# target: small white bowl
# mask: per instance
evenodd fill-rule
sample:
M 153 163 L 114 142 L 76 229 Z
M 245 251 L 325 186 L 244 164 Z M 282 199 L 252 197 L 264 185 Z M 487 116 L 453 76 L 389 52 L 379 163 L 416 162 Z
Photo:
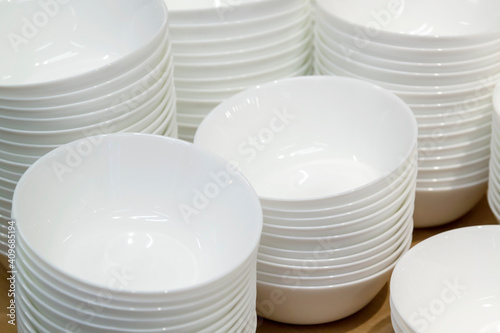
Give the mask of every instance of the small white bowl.
M 167 290 L 170 297 L 192 291 L 214 282 L 228 274 L 248 258 L 257 246 L 262 228 L 262 212 L 257 196 L 247 181 L 224 161 L 186 142 L 160 136 L 141 134 L 115 134 L 85 138 L 60 147 L 35 162 L 19 181 L 13 199 L 12 215 L 17 220 L 17 231 L 31 250 L 57 274 L 74 284 L 96 291 L 106 288 L 116 289 L 108 285 L 113 268 L 128 269 L 136 277 L 122 290 L 113 290 L 118 294 L 133 294 L 137 297 L 158 299 L 164 297 Z M 98 238 L 93 237 L 93 247 L 87 247 L 91 222 L 100 230 Z M 146 165 L 149 171 L 138 176 L 136 171 Z M 41 195 L 45 198 L 33 207 L 36 195 Z M 51 238 L 41 237 L 44 230 L 51 230 Z M 176 197 L 167 200 L 166 187 Z M 197 205 L 204 198 L 210 202 L 209 206 Z M 208 230 L 205 218 L 215 221 Z M 54 188 L 50 196 L 41 188 Z M 217 231 L 220 225 L 222 234 L 212 237 Z M 227 251 L 235 245 L 238 251 Z M 29 202 L 30 210 L 22 209 Z M 219 192 L 217 196 L 212 196 L 216 188 Z M 200 164 L 207 172 L 200 172 Z M 66 198 L 62 206 L 60 198 Z
M 0 84 L 0 97 L 37 97 L 66 93 L 87 88 L 107 81 L 141 64 L 157 47 L 167 30 L 167 9 L 162 0 L 136 1 L 124 5 L 117 13 L 114 1 L 103 1 L 97 9 L 82 1 L 60 4 L 57 10 L 52 7 L 51 17 L 34 2 L 24 2 L 20 4 L 6 4 L 4 13 L 12 18 L 2 26 L 2 34 L 9 37 L 2 40 L 1 48 L 8 51 L 4 55 L 1 65 L 3 74 Z M 29 43 L 24 43 L 23 31 L 29 31 Z M 43 21 L 25 21 L 26 17 L 37 17 Z M 42 32 L 34 25 L 41 24 L 45 27 Z M 18 22 L 25 22 L 21 27 Z M 131 33 L 124 34 L 125 29 Z
M 417 190 L 424 190 L 428 189 L 433 190 L 439 190 L 443 188 L 447 189 L 446 188 L 462 186 L 480 181 L 483 181 L 488 178 L 489 172 L 489 165 L 475 171 L 469 173 L 459 174 L 455 176 L 451 177 L 433 178 L 427 178 L 417 179 Z
M 498 244 L 500 240 L 500 225 L 487 225 L 461 228 L 441 233 L 425 240 L 416 245 L 399 260 L 392 275 L 390 286 L 392 305 L 401 318 L 413 331 L 440 332 L 493 332 L 498 330 L 498 316 L 500 305 L 498 294 L 500 286 L 497 277 L 500 273 L 498 262 L 500 251 Z M 426 319 L 425 312 L 433 316 L 433 321 Z
M 463 130 L 480 126 L 486 123 L 491 124 L 491 112 L 487 112 L 489 113 L 480 114 L 476 116 L 468 118 L 462 118 L 460 115 L 455 118 L 449 118 L 450 121 L 445 123 L 444 122 L 435 124 L 427 124 L 419 125 L 419 134 L 421 135 L 432 134 L 437 132 L 448 133 Z
M 434 188 L 424 189 L 417 188 L 416 192 L 415 203 L 414 224 L 416 228 L 424 228 L 438 226 L 451 222 L 459 218 L 468 212 L 483 198 L 486 193 L 488 185 L 488 178 L 471 184 L 467 184 L 460 186 L 435 189 Z
M 319 324 L 338 320 L 353 314 L 367 305 L 379 292 L 388 281 L 395 263 L 381 272 L 364 279 L 343 284 L 329 286 L 309 287 L 285 286 L 281 284 L 274 284 L 257 281 L 257 310 L 258 314 L 268 319 L 284 323 L 302 325 Z M 278 294 L 283 302 L 273 302 L 273 308 L 264 307 L 275 299 Z
M 218 154 L 227 160 L 235 161 L 257 191 L 263 205 L 280 209 L 286 206 L 309 205 L 311 209 L 325 208 L 324 202 L 346 203 L 373 194 L 387 184 L 387 179 L 405 169 L 405 163 L 412 158 L 417 138 L 416 121 L 410 109 L 396 96 L 378 87 L 361 81 L 337 77 L 299 77 L 280 80 L 249 89 L 221 103 L 207 116 L 198 129 L 194 143 Z M 253 147 L 251 138 L 256 136 L 258 147 Z

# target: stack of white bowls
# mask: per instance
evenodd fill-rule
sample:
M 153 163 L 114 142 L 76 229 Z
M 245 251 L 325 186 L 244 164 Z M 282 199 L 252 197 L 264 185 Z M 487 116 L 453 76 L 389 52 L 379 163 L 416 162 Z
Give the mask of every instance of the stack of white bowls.
M 107 0 L 96 3 L 81 0 L 69 1 L 45 1 L 1 2 L 2 23 L 0 47 L 3 51 L 0 65 L 0 226 L 4 228 L 10 216 L 13 192 L 18 180 L 28 167 L 40 157 L 57 147 L 71 141 L 99 134 L 115 132 L 137 132 L 152 133 L 176 137 L 175 96 L 173 81 L 173 65 L 166 6 L 161 0 L 130 1 L 125 4 L 115 0 Z M 80 160 L 76 157 L 71 159 L 71 163 L 78 164 Z M 0 233 L 0 240 L 5 241 L 4 233 Z
M 493 94 L 493 98 L 494 110 L 492 122 L 492 134 L 490 147 L 491 151 L 490 167 L 489 182 L 487 198 L 491 209 L 496 218 L 500 222 L 500 84 L 498 84 Z
M 98 136 L 76 141 L 58 148 L 35 162 L 23 176 L 15 190 L 12 213 L 15 220 L 17 252 L 16 306 L 20 332 L 255 332 L 257 320 L 256 309 L 256 258 L 262 226 L 262 212 L 258 197 L 247 181 L 223 160 L 184 141 L 151 134 L 126 133 Z M 89 146 L 89 142 L 96 142 L 79 165 L 73 167 L 72 172 L 61 175 L 54 171 L 54 165 L 65 165 L 74 152 Z
M 337 320 L 352 314 L 367 305 L 388 281 L 391 271 L 398 259 L 410 246 L 413 228 L 413 214 L 417 167 L 417 124 L 411 111 L 403 101 L 388 91 L 363 81 L 337 77 L 310 76 L 280 80 L 247 90 L 228 99 L 213 110 L 200 125 L 195 137 L 195 144 L 214 152 L 238 166 L 257 191 L 263 208 L 264 224 L 257 264 L 257 283 L 258 287 L 257 310 L 263 317 L 282 322 L 296 324 L 317 324 Z
M 206 115 L 223 100 L 251 86 L 286 77 L 304 75 L 312 73 L 312 49 L 311 6 L 309 0 L 263 0 L 222 1 L 200 0 L 193 1 L 173 0 L 165 0 L 169 11 L 170 27 L 175 65 L 174 79 L 178 98 L 177 102 L 179 133 L 179 138 L 189 141 L 193 140 L 196 129 Z
M 339 1 L 317 0 L 315 39 L 315 61 L 316 73 L 324 75 L 338 75 L 362 79 L 379 85 L 395 93 L 409 105 L 416 116 L 419 127 L 419 166 L 415 210 L 415 227 L 436 226 L 455 220 L 470 210 L 485 195 L 488 179 L 489 145 L 492 106 L 491 99 L 492 89 L 500 79 L 500 21 L 496 13 L 500 12 L 500 3 L 495 0 L 467 1 L 419 1 L 395 2 L 390 0 L 364 1 Z
M 500 225 L 488 225 L 456 229 L 436 235 L 417 244 L 400 259 L 393 272 L 390 284 L 390 302 L 392 323 L 396 333 L 439 333 L 443 332 L 466 333 L 475 332 L 494 333 L 499 331 L 500 319 L 500 267 L 497 262 L 500 255 Z

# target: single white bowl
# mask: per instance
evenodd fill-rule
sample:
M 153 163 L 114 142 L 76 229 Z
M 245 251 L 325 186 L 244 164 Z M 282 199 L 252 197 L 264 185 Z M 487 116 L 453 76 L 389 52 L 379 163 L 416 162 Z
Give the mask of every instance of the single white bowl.
M 282 4 L 281 10 L 277 12 L 265 13 L 248 12 L 248 16 L 237 21 L 222 22 L 222 21 L 204 24 L 200 23 L 200 17 L 193 15 L 191 22 L 183 24 L 170 23 L 169 28 L 173 40 L 194 40 L 230 38 L 238 36 L 243 36 L 253 34 L 257 31 L 266 31 L 275 29 L 297 19 L 310 11 L 310 3 L 305 0 L 301 1 L 290 1 Z M 172 17 L 176 15 L 176 10 L 169 9 Z M 230 5 L 232 11 L 237 10 L 243 10 Z M 164 0 L 169 8 L 169 2 L 176 0 Z M 211 11 L 216 4 L 212 4 Z
M 172 295 L 194 291 L 227 275 L 249 256 L 258 244 L 262 223 L 262 210 L 254 191 L 245 179 L 224 161 L 190 144 L 166 137 L 141 134 L 115 134 L 87 138 L 62 146 L 35 162 L 19 181 L 13 199 L 12 215 L 17 220 L 17 231 L 31 250 L 54 271 L 76 284 L 97 291 L 103 288 L 117 289 L 108 285 L 113 268 L 128 269 L 135 278 L 122 290 L 115 290 L 117 294 L 132 294 L 142 297 L 158 298 L 165 297 L 165 291 Z M 93 248 L 86 247 L 90 222 L 101 231 L 98 238 L 93 237 Z M 209 208 L 197 204 L 200 195 L 210 202 Z M 137 177 L 136 169 L 148 166 L 148 172 Z M 32 206 L 37 193 L 44 196 L 39 205 Z M 39 236 L 44 233 L 40 228 L 51 231 L 50 239 Z M 57 188 L 49 197 L 41 188 Z M 176 195 L 166 201 L 165 188 Z M 212 237 L 217 231 L 219 225 L 225 236 Z M 167 162 L 173 160 L 187 162 L 181 166 Z M 207 229 L 206 219 L 216 222 Z M 89 193 L 93 193 L 92 203 L 86 201 Z M 29 202 L 31 207 L 29 212 L 22 207 Z M 215 188 L 220 192 L 217 196 L 211 197 Z M 234 246 L 238 247 L 238 251 L 227 251 Z M 200 165 L 207 169 L 200 173 Z M 62 206 L 60 198 L 67 198 Z M 237 240 L 240 233 L 245 240 Z M 68 224 L 67 220 L 81 222 Z M 179 178 L 189 178 L 180 183 Z
M 398 314 L 413 331 L 440 332 L 495 332 L 498 328 L 498 312 L 500 308 L 499 281 L 494 277 L 500 274 L 498 259 L 500 252 L 498 245 L 500 238 L 500 225 L 488 225 L 461 228 L 441 233 L 419 243 L 404 255 L 397 264 L 392 275 L 390 286 L 392 303 Z M 426 320 L 423 314 L 427 309 L 435 320 Z M 440 315 L 432 315 L 438 307 Z
M 9 18 L 2 27 L 2 34 L 9 37 L 2 40 L 0 47 L 6 51 L 1 64 L 2 79 L 0 85 L 0 97 L 39 97 L 48 95 L 61 94 L 84 89 L 107 81 L 141 64 L 157 47 L 167 30 L 167 9 L 162 0 L 133 1 L 123 5 L 117 13 L 115 0 L 101 2 L 98 8 L 90 5 L 85 1 L 76 1 L 69 3 L 60 4 L 44 11 L 37 2 L 30 1 L 19 4 L 5 4 L 3 11 Z
M 414 224 L 416 228 L 422 228 L 438 226 L 451 222 L 459 218 L 468 212 L 483 198 L 487 191 L 488 182 L 488 178 L 471 184 L 467 184 L 460 186 L 435 189 L 434 188 L 422 189 L 417 188 L 416 193 L 415 203 Z
M 274 284 L 257 281 L 257 310 L 258 314 L 268 319 L 284 323 L 303 325 L 327 323 L 344 318 L 358 311 L 367 305 L 380 291 L 389 280 L 394 264 L 377 274 L 364 279 L 343 284 L 328 286 L 307 287 L 287 286 L 280 284 Z M 278 294 L 284 302 L 274 302 L 272 308 L 264 306 L 276 298 Z
M 207 116 L 198 129 L 194 143 L 218 154 L 227 160 L 234 161 L 254 186 L 264 206 L 269 207 L 309 205 L 311 209 L 324 208 L 323 203 L 335 200 L 340 203 L 359 199 L 374 193 L 387 183 L 388 177 L 404 170 L 404 165 L 412 156 L 417 138 L 415 118 L 406 104 L 394 95 L 378 87 L 361 81 L 336 77 L 302 77 L 280 80 L 249 89 L 221 103 Z M 252 137 L 256 138 L 257 147 L 253 145 Z M 357 98 L 362 93 L 363 99 Z
M 500 6 L 496 1 L 490 0 L 479 1 L 472 3 L 468 1 L 454 1 L 450 0 L 433 6 L 432 1 L 422 2 L 398 3 L 385 0 L 372 1 L 369 6 L 364 7 L 361 1 L 332 2 L 327 0 L 318 0 L 316 15 L 329 22 L 331 26 L 348 33 L 360 31 L 370 34 L 370 38 L 381 43 L 417 48 L 449 48 L 473 45 L 491 41 L 497 39 L 500 35 L 500 23 L 491 13 L 500 11 Z M 446 17 L 442 16 L 445 11 L 451 14 Z

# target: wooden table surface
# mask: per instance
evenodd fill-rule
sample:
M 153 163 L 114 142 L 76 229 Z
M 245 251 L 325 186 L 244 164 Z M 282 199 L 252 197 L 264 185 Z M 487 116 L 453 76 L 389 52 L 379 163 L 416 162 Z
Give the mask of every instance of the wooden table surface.
M 371 303 L 357 313 L 349 317 L 339 321 L 322 325 L 308 326 L 296 326 L 277 323 L 259 318 L 257 333 L 318 333 L 322 332 L 337 333 L 355 332 L 372 333 L 394 333 L 391 325 L 390 316 L 388 285 L 386 285 Z M 496 224 L 497 222 L 489 208 L 486 198 L 484 198 L 474 209 L 465 216 L 454 222 L 441 227 L 426 229 L 418 229 L 414 231 L 413 245 L 429 237 L 441 232 L 456 228 L 477 225 Z M 9 276 L 4 268 L 0 268 L 0 310 L 1 314 L 0 323 L 0 333 L 6 333 L 17 332 L 16 327 L 8 323 L 7 308 L 9 301 L 8 292 L 9 286 L 7 278 Z

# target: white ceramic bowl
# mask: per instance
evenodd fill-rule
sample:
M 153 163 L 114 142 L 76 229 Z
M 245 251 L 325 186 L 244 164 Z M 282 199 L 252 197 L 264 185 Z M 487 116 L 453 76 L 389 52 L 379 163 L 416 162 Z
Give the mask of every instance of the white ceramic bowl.
M 452 132 L 446 133 L 441 132 L 443 131 L 436 131 L 436 133 L 430 134 L 423 134 L 418 136 L 418 141 L 419 147 L 424 147 L 428 145 L 441 146 L 452 146 L 463 143 L 475 140 L 485 136 L 491 133 L 491 121 L 484 124 L 474 127 Z
M 100 3 L 99 7 L 92 6 L 85 1 L 76 1 L 59 3 L 43 11 L 37 1 L 30 1 L 19 4 L 3 4 L 3 11 L 9 18 L 2 27 L 2 34 L 9 37 L 2 40 L 1 48 L 6 50 L 2 63 L 2 80 L 0 84 L 0 97 L 39 97 L 48 95 L 61 94 L 84 89 L 107 81 L 140 64 L 157 48 L 158 43 L 162 40 L 167 29 L 167 8 L 161 0 L 133 1 L 124 6 L 120 5 L 120 11 L 116 11 L 117 0 L 109 0 Z
M 466 119 L 459 116 L 455 118 L 449 122 L 445 123 L 431 124 L 427 124 L 419 125 L 419 134 L 423 135 L 437 133 L 435 132 L 447 133 L 454 132 L 462 130 L 469 128 L 475 128 L 485 124 L 491 124 L 491 113 L 490 112 Z
M 166 290 L 173 295 L 201 287 L 219 279 L 233 270 L 250 255 L 258 244 L 262 223 L 262 212 L 254 191 L 242 177 L 228 168 L 227 163 L 185 142 L 160 136 L 135 134 L 116 134 L 87 138 L 62 146 L 35 162 L 19 181 L 13 200 L 12 215 L 17 221 L 17 230 L 29 249 L 56 272 L 74 284 L 97 290 L 109 287 L 113 269 L 128 269 L 135 278 L 123 289 L 115 292 L 153 298 L 163 297 Z M 92 232 L 89 222 L 101 231 L 98 238 L 93 237 L 93 247 L 87 247 L 88 232 Z M 198 190 L 208 192 L 210 206 L 198 206 Z M 215 238 L 202 236 L 216 232 L 220 225 L 224 233 Z M 32 206 L 37 194 L 44 195 L 39 205 Z M 146 165 L 149 171 L 138 176 L 136 170 Z M 40 237 L 42 230 L 51 230 L 51 238 Z M 48 196 L 42 188 L 58 188 Z M 172 160 L 185 161 L 182 166 L 167 162 Z M 90 193 L 94 193 L 91 202 L 83 204 Z M 205 219 L 217 222 L 208 228 Z M 168 201 L 165 188 L 174 196 Z M 211 196 L 216 187 L 220 193 L 216 196 Z M 206 168 L 206 172 L 200 172 L 200 164 Z M 234 245 L 239 251 L 227 251 Z M 244 235 L 245 240 L 238 240 L 238 234 Z M 29 202 L 31 210 L 22 209 Z M 67 198 L 62 206 L 60 198 Z M 81 221 L 69 225 L 67 221 Z M 65 241 L 68 236 L 72 236 L 70 242 Z M 197 246 L 204 243 L 202 250 Z M 185 181 L 177 182 L 185 177 Z
M 500 35 L 500 23 L 491 13 L 500 11 L 500 6 L 496 1 L 488 0 L 474 2 L 464 1 L 446 1 L 434 6 L 432 1 L 425 2 L 417 1 L 403 4 L 386 0 L 372 1 L 369 6 L 363 7 L 361 0 L 357 1 L 333 2 L 326 0 L 318 0 L 316 15 L 328 21 L 330 25 L 347 33 L 352 33 L 359 31 L 370 34 L 370 38 L 380 43 L 417 48 L 448 48 L 468 46 L 496 40 Z M 443 12 L 447 12 L 451 15 L 444 17 Z
M 257 281 L 257 311 L 261 316 L 275 321 L 301 325 L 326 323 L 344 318 L 358 311 L 367 305 L 380 291 L 390 278 L 393 266 L 389 266 L 384 270 L 367 278 L 360 280 L 338 285 L 310 287 L 285 286 L 281 284 L 274 284 Z M 274 302 L 272 307 L 264 306 L 276 299 L 276 295 L 280 295 L 279 302 Z
M 419 243 L 404 255 L 397 264 L 391 277 L 390 290 L 392 305 L 401 318 L 413 331 L 440 332 L 495 332 L 498 328 L 498 312 L 500 308 L 500 301 L 498 296 L 499 282 L 495 277 L 500 274 L 498 263 L 500 232 L 500 226 L 476 226 L 457 229 L 441 233 Z M 434 319 L 430 321 L 423 314 L 426 309 Z
M 361 81 L 335 77 L 300 77 L 276 81 L 249 89 L 228 99 L 215 108 L 204 120 L 196 133 L 195 144 L 212 151 L 226 159 L 234 161 L 254 186 L 264 206 L 279 208 L 306 205 L 311 209 L 328 207 L 325 202 L 345 203 L 373 194 L 386 184 L 388 177 L 404 170 L 405 162 L 412 158 L 416 140 L 416 122 L 410 109 L 399 98 L 380 88 Z M 256 140 L 256 147 L 252 142 L 254 136 Z M 361 94 L 363 99 L 357 98 Z
M 487 155 L 458 164 L 443 166 L 430 166 L 432 167 L 419 166 L 418 175 L 417 179 L 419 180 L 451 178 L 470 174 L 488 167 L 490 158 L 489 154 L 485 154 Z
M 414 224 L 416 228 L 423 228 L 437 226 L 456 220 L 468 212 L 483 198 L 486 193 L 488 184 L 488 177 L 484 179 L 471 184 L 467 184 L 453 187 L 441 188 L 433 188 L 421 189 L 417 188 L 416 192 L 415 203 Z
M 477 107 L 474 107 L 467 109 L 464 107 L 461 109 L 455 109 L 451 108 L 443 110 L 436 108 L 434 113 L 430 113 L 420 114 L 421 109 L 417 106 L 410 106 L 414 112 L 416 118 L 419 126 L 433 125 L 438 123 L 445 124 L 451 124 L 456 123 L 460 124 L 470 119 L 481 115 L 488 114 L 491 116 L 492 103 Z
M 486 144 L 483 146 L 475 149 L 471 149 L 470 151 L 453 155 L 428 157 L 423 156 L 419 157 L 419 166 L 423 167 L 448 166 L 460 164 L 482 157 L 489 156 L 490 154 L 490 146 Z

